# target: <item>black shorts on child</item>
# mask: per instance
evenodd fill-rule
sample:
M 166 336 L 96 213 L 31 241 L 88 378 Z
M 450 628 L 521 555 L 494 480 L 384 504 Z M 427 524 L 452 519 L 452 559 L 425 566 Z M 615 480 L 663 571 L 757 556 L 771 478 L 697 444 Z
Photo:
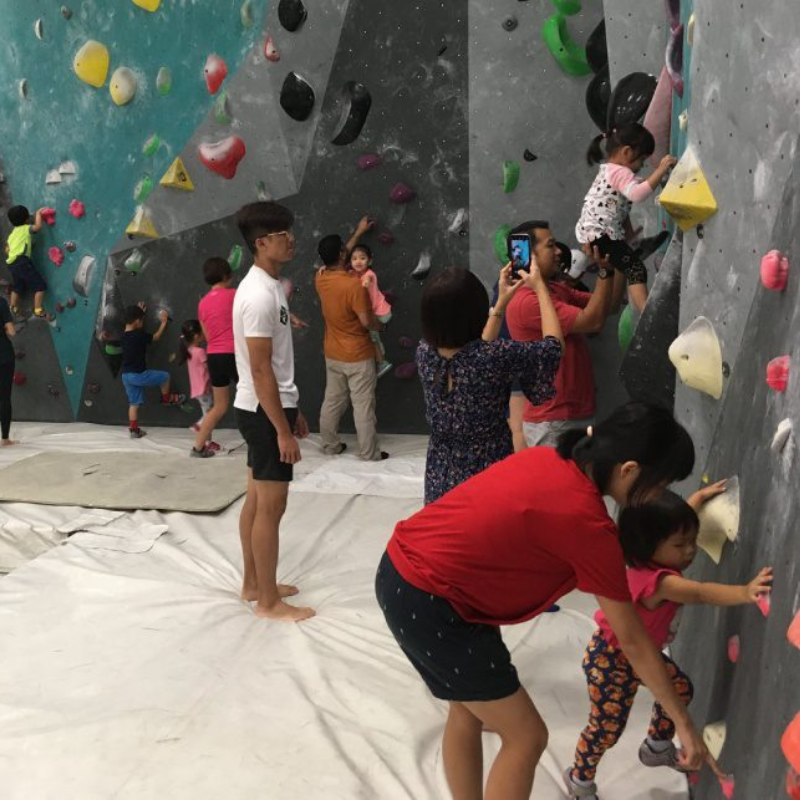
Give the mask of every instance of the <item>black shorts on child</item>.
M 17 294 L 21 294 L 27 291 L 34 292 L 46 291 L 47 287 L 47 283 L 42 277 L 36 269 L 32 261 L 26 256 L 20 254 L 10 266 L 9 264 L 9 269 L 12 279 L 12 291 Z
M 256 412 L 234 408 L 237 426 L 248 447 L 247 465 L 252 471 L 254 480 L 291 482 L 293 478 L 293 465 L 280 461 L 277 431 L 260 405 Z M 299 411 L 295 408 L 284 408 L 284 412 L 291 428 L 293 428 Z

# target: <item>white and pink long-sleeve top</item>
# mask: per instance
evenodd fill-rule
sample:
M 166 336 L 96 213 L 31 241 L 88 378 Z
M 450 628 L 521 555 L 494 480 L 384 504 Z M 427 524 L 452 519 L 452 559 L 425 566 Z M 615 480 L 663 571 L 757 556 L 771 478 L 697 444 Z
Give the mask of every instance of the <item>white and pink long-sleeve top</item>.
M 365 269 L 360 275 L 360 279 L 363 281 L 365 277 L 369 277 L 368 293 L 374 314 L 379 317 L 384 315 L 391 314 L 392 308 L 379 288 L 377 276 L 374 271 L 370 269 Z
M 623 224 L 629 214 L 632 203 L 639 202 L 647 198 L 653 191 L 648 182 L 638 180 L 635 174 L 627 167 L 615 164 L 602 164 L 594 181 L 585 198 L 581 216 L 576 226 L 576 237 L 581 244 L 590 243 L 605 235 L 614 240 L 625 240 Z

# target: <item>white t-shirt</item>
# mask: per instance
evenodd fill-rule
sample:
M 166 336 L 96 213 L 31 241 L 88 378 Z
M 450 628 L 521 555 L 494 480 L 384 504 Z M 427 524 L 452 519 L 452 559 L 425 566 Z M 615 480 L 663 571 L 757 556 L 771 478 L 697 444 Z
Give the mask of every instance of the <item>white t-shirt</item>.
M 255 390 L 246 338 L 272 338 L 272 367 L 277 381 L 282 407 L 287 408 L 297 408 L 299 394 L 294 379 L 294 354 L 288 304 L 284 291 L 279 280 L 273 278 L 262 269 L 254 265 L 239 285 L 233 305 L 233 326 L 236 364 L 239 377 L 234 405 L 237 408 L 253 412 L 258 409 L 259 402 Z

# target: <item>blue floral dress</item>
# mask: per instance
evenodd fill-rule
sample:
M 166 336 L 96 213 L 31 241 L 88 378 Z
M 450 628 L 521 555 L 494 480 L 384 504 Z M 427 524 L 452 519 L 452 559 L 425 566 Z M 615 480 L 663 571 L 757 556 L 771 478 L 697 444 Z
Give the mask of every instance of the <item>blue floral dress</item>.
M 540 341 L 526 342 L 499 339 L 491 342 L 479 340 L 468 343 L 450 359 L 444 358 L 424 340 L 417 349 L 417 363 L 425 397 L 426 415 L 431 431 L 427 454 L 425 484 L 425 504 L 431 503 L 459 484 L 513 453 L 512 437 L 507 422 L 507 413 L 512 384 L 518 383 L 529 400 L 536 406 L 555 396 L 554 381 L 561 361 L 561 344 L 555 337 L 547 337 Z M 452 387 L 448 389 L 448 377 L 452 378 Z

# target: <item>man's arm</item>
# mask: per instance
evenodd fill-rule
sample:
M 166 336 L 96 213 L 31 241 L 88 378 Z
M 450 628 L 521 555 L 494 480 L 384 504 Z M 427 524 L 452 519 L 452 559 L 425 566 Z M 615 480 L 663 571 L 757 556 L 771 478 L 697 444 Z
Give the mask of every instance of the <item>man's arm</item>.
M 598 277 L 593 291 L 589 301 L 585 308 L 581 310 L 569 332 L 576 334 L 584 334 L 597 333 L 602 329 L 611 307 L 613 283 L 612 275 L 604 279 Z
M 614 270 L 613 285 L 611 294 L 609 311 L 607 316 L 616 315 L 620 310 L 627 286 L 627 280 L 622 272 Z
M 345 246 L 349 254 L 352 253 L 353 248 L 357 245 L 361 238 L 372 226 L 372 222 L 369 216 L 364 216 L 359 222 L 354 232 L 348 241 Z
M 359 320 L 365 329 L 372 331 L 382 332 L 385 330 L 385 326 L 376 318 L 371 308 L 370 308 L 365 311 L 356 311 Z

